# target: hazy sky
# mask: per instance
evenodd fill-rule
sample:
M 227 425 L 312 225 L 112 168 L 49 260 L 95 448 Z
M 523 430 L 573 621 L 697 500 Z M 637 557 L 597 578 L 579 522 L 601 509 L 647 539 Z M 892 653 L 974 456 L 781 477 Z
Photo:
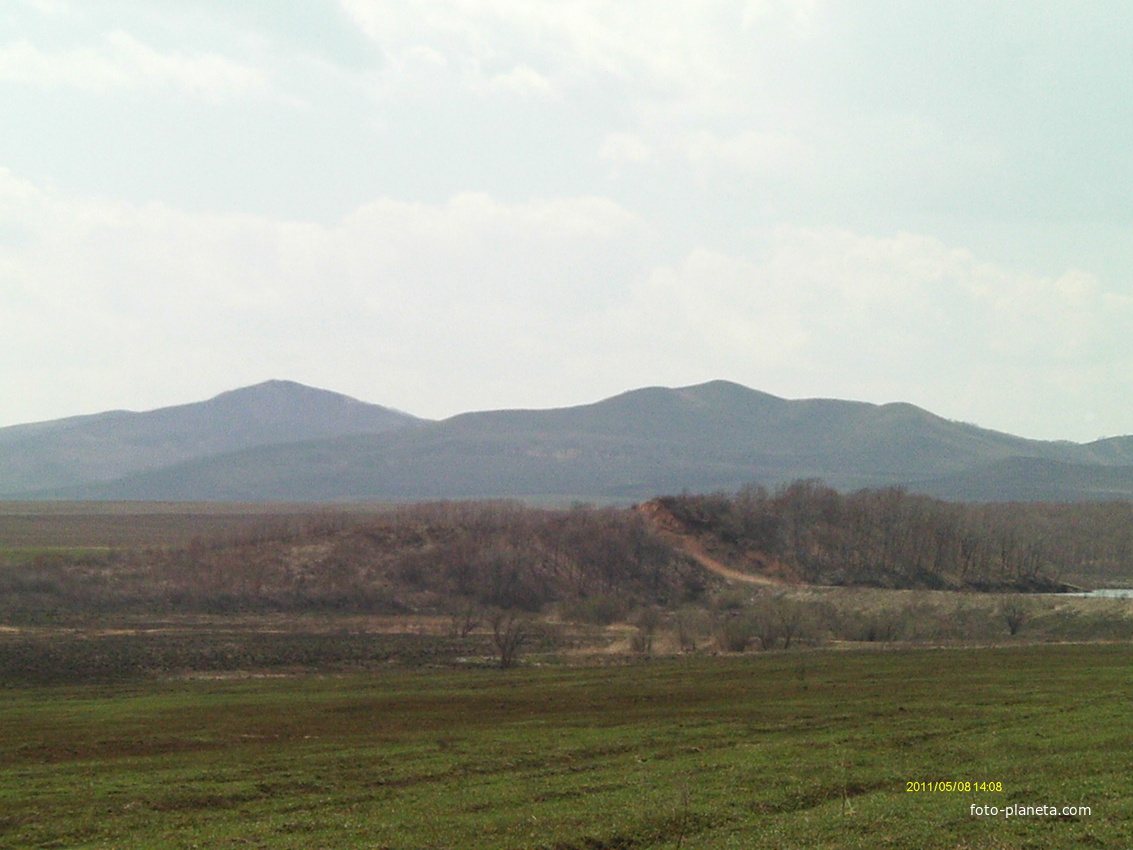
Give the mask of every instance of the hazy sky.
M 1128 0 L 976 2 L 561 0 L 4 0 L 0 5 L 0 424 L 188 402 L 270 378 L 288 378 L 434 418 L 474 409 L 586 403 L 630 388 L 728 379 L 783 396 L 913 402 L 942 415 L 1033 437 L 1082 440 L 1133 432 L 1133 5 Z

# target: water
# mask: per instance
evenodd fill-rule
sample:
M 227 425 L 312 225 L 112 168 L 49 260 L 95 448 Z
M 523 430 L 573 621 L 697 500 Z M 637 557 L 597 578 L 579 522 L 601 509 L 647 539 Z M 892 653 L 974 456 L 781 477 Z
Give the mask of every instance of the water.
M 1077 597 L 1092 598 L 1106 598 L 1133 599 L 1133 589 L 1129 588 L 1109 588 L 1107 589 L 1099 589 L 1087 592 L 1069 593 L 1060 595 Z

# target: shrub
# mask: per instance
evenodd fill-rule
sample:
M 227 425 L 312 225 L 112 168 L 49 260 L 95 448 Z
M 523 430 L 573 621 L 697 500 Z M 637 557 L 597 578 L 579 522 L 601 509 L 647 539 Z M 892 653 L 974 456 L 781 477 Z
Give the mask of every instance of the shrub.
M 618 621 L 626 615 L 626 603 L 621 599 L 612 595 L 602 594 L 571 599 L 564 602 L 559 609 L 562 618 L 569 621 L 605 626 Z
M 717 644 L 722 651 L 729 652 L 742 652 L 746 650 L 754 635 L 754 629 L 750 618 L 743 616 L 731 616 L 724 619 L 717 633 Z

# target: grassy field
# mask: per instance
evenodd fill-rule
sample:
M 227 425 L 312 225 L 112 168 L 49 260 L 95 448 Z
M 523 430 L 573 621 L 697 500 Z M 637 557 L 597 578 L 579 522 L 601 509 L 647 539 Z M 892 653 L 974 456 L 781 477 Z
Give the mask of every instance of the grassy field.
M 970 848 L 1128 847 L 1133 811 L 1130 774 L 1133 650 L 1127 645 L 1044 645 L 993 649 L 812 651 L 656 660 L 604 667 L 530 666 L 514 670 L 393 669 L 362 675 L 147 681 L 107 685 L 8 688 L 0 692 L 0 847 L 527 848 Z M 1089 806 L 1090 814 L 1003 817 L 1012 806 Z M 961 790 L 907 790 L 909 783 L 972 783 Z M 972 805 L 999 807 L 1000 816 L 973 816 Z

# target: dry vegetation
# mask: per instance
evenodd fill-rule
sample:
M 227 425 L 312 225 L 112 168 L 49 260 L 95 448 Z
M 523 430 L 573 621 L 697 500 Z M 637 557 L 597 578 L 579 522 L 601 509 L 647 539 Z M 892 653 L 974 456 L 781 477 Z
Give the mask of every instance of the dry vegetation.
M 501 502 L 424 504 L 335 510 L 238 506 L 99 506 L 84 514 L 75 506 L 0 511 L 0 678 L 65 677 L 80 669 L 95 679 L 120 674 L 317 667 L 352 668 L 389 663 L 493 663 L 510 667 L 532 653 L 629 655 L 786 650 L 820 645 L 1114 639 L 1133 638 L 1129 603 L 1034 595 L 1089 576 L 1128 584 L 1131 528 L 1129 505 L 960 505 L 889 490 L 842 495 L 812 482 L 800 482 L 771 494 L 751 487 L 736 494 L 666 496 L 636 508 L 537 509 Z M 108 533 L 125 542 L 106 546 Z
M 396 507 L 368 516 L 324 513 L 260 520 L 238 532 L 210 538 L 197 537 L 185 545 L 80 553 L 42 552 L 8 568 L 6 592 L 10 607 L 21 595 L 31 606 L 55 602 L 62 608 L 230 613 L 257 611 L 399 613 L 446 612 L 458 604 L 536 612 L 563 601 L 617 597 L 619 606 L 670 605 L 698 598 L 708 586 L 704 575 L 688 558 L 658 537 L 646 519 L 634 513 L 611 509 L 537 510 L 506 503 L 442 503 Z
M 1058 592 L 1066 585 L 1126 586 L 1133 574 L 1133 502 L 1059 504 L 1033 503 L 985 504 L 951 503 L 890 487 L 844 495 L 815 481 L 800 481 L 771 493 L 753 486 L 734 494 L 688 495 L 658 498 L 649 504 L 653 514 L 698 538 L 720 557 L 759 570 L 777 569 L 809 584 L 940 589 Z

